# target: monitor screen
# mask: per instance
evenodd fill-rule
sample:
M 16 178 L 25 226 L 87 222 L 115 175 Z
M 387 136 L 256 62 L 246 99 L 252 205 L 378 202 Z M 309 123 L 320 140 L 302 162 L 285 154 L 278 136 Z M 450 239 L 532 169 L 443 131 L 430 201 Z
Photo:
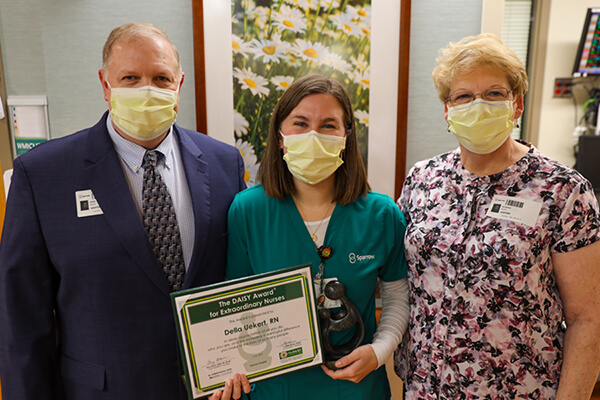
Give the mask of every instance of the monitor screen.
M 580 77 L 590 75 L 600 75 L 600 8 L 588 8 L 584 25 L 575 61 L 573 72 L 573 76 Z

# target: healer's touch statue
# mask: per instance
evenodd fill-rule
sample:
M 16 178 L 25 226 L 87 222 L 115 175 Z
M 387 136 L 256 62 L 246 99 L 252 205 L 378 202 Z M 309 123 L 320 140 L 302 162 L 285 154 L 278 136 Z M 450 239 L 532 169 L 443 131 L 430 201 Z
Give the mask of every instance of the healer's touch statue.
M 324 287 L 324 295 L 331 300 L 339 300 L 342 304 L 338 311 L 333 312 L 329 309 L 323 308 L 319 310 L 322 344 L 325 354 L 325 365 L 332 370 L 338 370 L 334 363 L 339 359 L 350 353 L 362 343 L 364 336 L 364 325 L 362 319 L 358 310 L 345 294 L 345 287 L 340 281 L 331 281 Z M 343 331 L 355 327 L 354 336 L 346 343 L 335 345 L 331 345 L 329 339 L 330 332 L 337 331 Z

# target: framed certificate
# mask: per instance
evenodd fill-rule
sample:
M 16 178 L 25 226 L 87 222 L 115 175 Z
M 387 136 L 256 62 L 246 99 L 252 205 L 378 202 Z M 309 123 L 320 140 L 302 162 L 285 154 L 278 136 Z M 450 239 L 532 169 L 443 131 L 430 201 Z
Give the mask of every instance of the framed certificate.
M 243 373 L 253 382 L 301 369 L 321 364 L 323 359 L 311 270 L 311 265 L 307 264 L 278 271 L 172 293 L 171 295 L 184 367 L 189 398 L 194 399 L 205 396 L 224 386 L 225 382 L 235 373 Z

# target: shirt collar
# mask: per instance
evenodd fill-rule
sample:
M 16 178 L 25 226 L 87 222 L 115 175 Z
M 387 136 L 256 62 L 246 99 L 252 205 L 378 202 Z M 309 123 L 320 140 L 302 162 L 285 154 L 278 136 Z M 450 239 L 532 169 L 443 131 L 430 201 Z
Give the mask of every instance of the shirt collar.
M 115 146 L 117 153 L 128 168 L 137 173 L 141 167 L 143 159 L 147 149 L 122 137 L 116 130 L 113 125 L 111 118 L 109 113 L 106 123 L 109 135 Z M 168 169 L 172 168 L 174 155 L 173 143 L 173 126 L 171 126 L 168 133 L 164 139 L 155 150 L 164 155 L 164 164 Z

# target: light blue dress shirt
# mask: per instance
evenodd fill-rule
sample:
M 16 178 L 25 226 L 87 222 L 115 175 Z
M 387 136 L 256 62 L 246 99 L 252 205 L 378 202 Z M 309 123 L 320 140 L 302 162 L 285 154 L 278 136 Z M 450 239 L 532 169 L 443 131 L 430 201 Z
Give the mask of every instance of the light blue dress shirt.
M 178 142 L 174 138 L 172 133 L 173 127 L 171 126 L 169 133 L 155 150 L 162 154 L 157 163 L 157 168 L 170 193 L 174 206 L 182 240 L 182 248 L 186 270 L 188 269 L 192 255 L 195 236 L 194 225 L 194 216 L 189 188 L 187 182 Z M 127 140 L 117 133 L 109 116 L 107 120 L 107 128 L 120 160 L 134 200 L 136 204 L 141 219 L 142 217 L 142 198 L 143 176 L 144 171 L 141 167 L 143 158 L 147 150 L 141 146 Z

